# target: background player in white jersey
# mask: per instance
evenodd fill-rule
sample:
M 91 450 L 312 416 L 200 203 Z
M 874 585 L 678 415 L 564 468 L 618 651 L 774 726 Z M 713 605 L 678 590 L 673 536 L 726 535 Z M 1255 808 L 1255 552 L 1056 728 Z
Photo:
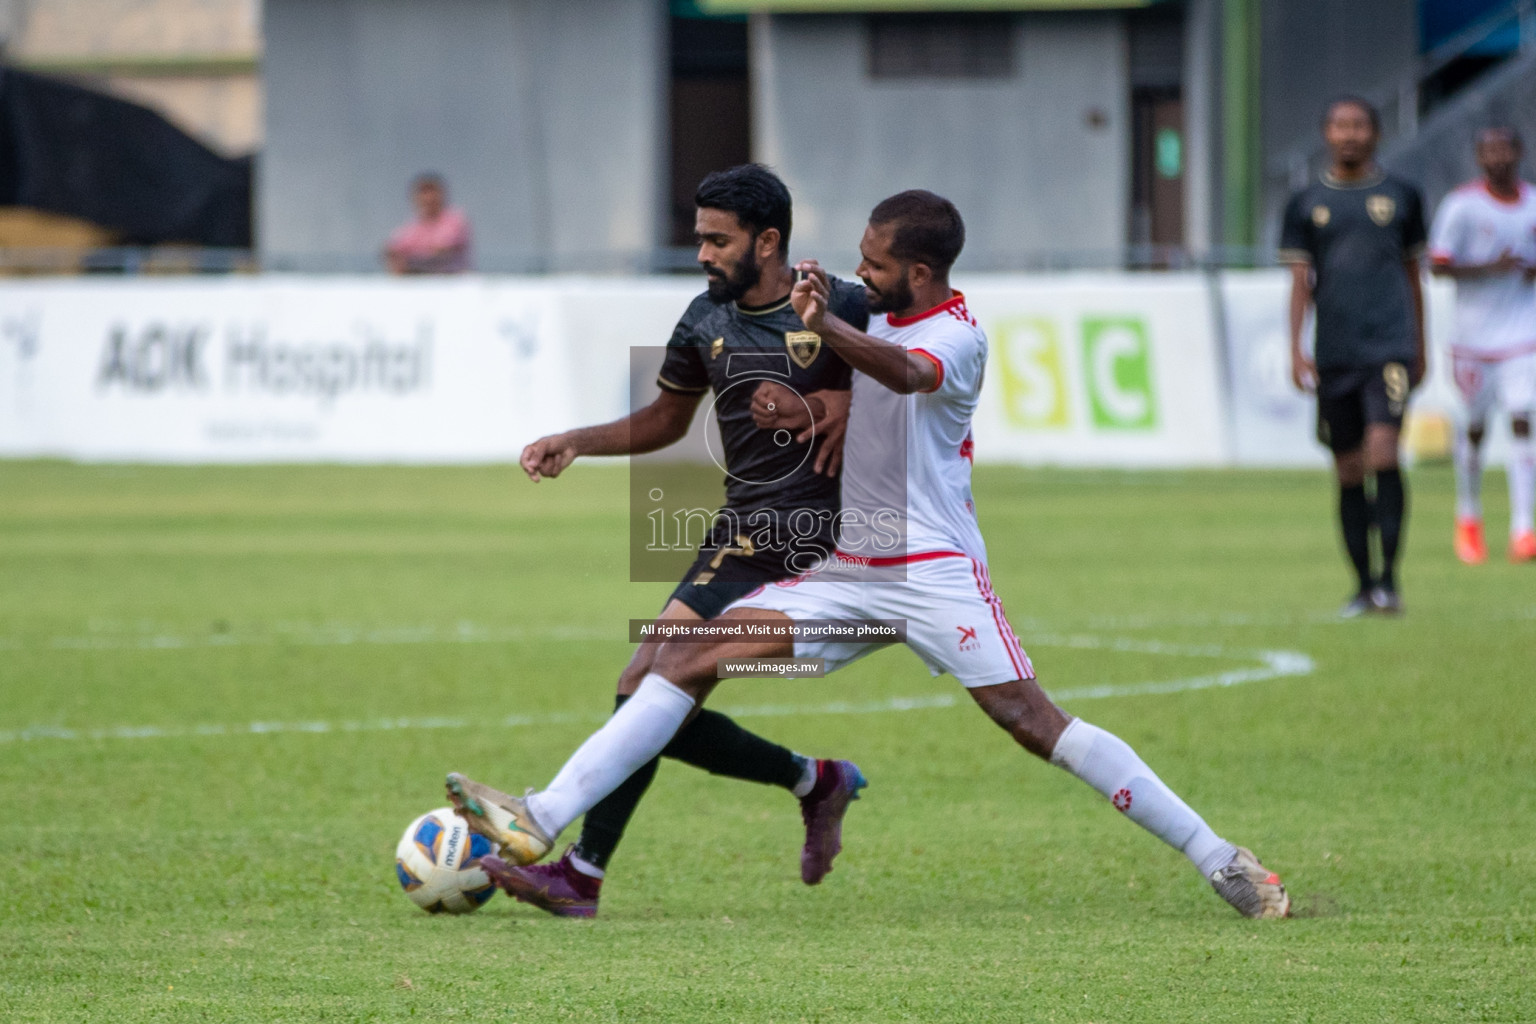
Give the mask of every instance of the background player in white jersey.
M 1518 178 L 1523 144 L 1514 129 L 1499 125 L 1479 132 L 1475 153 L 1484 177 L 1460 187 L 1443 200 L 1434 220 L 1430 241 L 1431 271 L 1456 280 L 1456 330 L 1452 351 L 1454 379 L 1467 403 L 1467 421 L 1456 442 L 1457 506 L 1455 549 L 1460 560 L 1473 565 L 1486 559 L 1481 500 L 1481 446 L 1490 412 L 1498 405 L 1510 415 L 1512 440 L 1507 471 L 1511 509 L 1509 558 L 1518 562 L 1536 560 L 1536 533 L 1533 529 L 1533 506 L 1536 502 L 1536 451 L 1529 426 L 1536 401 L 1536 188 Z
M 845 446 L 842 549 L 849 542 L 862 549 L 830 560 L 817 572 L 749 594 L 716 620 L 779 628 L 814 620 L 907 619 L 906 643 L 933 671 L 953 674 L 988 715 L 1028 751 L 1072 773 L 1110 800 L 1117 809 L 1189 858 L 1225 899 L 1249 918 L 1288 915 L 1289 898 L 1281 881 L 1252 855 L 1217 836 L 1122 740 L 1057 708 L 1040 688 L 990 583 L 970 490 L 970 424 L 983 380 L 987 341 L 947 277 L 964 241 L 963 223 L 953 204 L 929 192 L 911 190 L 876 205 L 862 241 L 860 271 L 873 313 L 868 335 L 828 311 L 830 290 L 826 277 L 813 262 L 798 265 L 810 275 L 791 292 L 796 313 L 856 371 Z M 559 832 L 659 751 L 715 687 L 717 661 L 722 658 L 821 657 L 832 670 L 869 653 L 876 645 L 857 642 L 747 638 L 725 643 L 665 643 L 632 699 L 578 749 L 547 788 L 521 800 L 453 773 L 448 780 L 449 797 L 475 830 L 501 844 L 501 855 L 481 862 L 493 876 L 508 869 L 504 859 L 529 862 L 545 855 Z M 892 509 L 886 499 L 904 487 L 905 501 Z M 889 529 L 858 530 L 871 521 Z

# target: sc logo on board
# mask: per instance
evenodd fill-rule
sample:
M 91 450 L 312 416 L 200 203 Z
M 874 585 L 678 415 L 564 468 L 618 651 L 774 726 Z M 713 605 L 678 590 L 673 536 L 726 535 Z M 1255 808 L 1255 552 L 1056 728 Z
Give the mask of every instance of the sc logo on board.
M 1071 397 L 1081 387 L 1089 420 L 1094 429 L 1112 431 L 1150 431 L 1156 427 L 1158 416 L 1154 386 L 1150 334 L 1142 317 L 1086 315 L 1077 320 L 1075 330 L 1063 331 L 1057 318 L 1041 316 L 1012 318 L 989 325 L 1002 385 L 1005 418 L 1011 426 L 1033 430 L 1070 428 L 1074 413 Z

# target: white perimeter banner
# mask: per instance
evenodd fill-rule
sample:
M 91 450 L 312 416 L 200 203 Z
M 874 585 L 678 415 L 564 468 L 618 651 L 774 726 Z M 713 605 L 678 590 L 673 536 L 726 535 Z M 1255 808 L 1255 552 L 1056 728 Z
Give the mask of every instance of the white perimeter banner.
M 703 281 L 693 274 L 674 278 L 337 278 L 259 277 L 18 280 L 0 283 L 0 455 L 187 462 L 296 461 L 509 461 L 533 438 L 562 428 L 618 418 L 652 394 L 653 369 L 631 366 L 631 348 L 645 345 L 653 358 Z M 1313 438 L 1314 403 L 1290 388 L 1285 333 L 1287 274 L 1283 271 L 1224 273 L 1217 297 L 1208 278 L 1195 274 L 962 275 L 957 281 L 990 341 L 988 377 L 975 425 L 977 461 L 1101 466 L 1323 465 L 1327 457 Z M 1454 415 L 1458 407 L 1441 344 L 1432 344 L 1432 379 L 1414 396 L 1413 409 Z M 1432 343 L 1449 336 L 1452 289 L 1435 281 L 1429 290 Z
M 974 276 L 961 281 L 970 309 L 990 338 L 988 377 L 975 423 L 976 459 L 1035 464 L 1122 466 L 1195 466 L 1224 464 L 1229 457 L 1209 288 L 1201 275 L 1068 274 L 1044 276 Z
M 1288 319 L 1290 274 L 1288 269 L 1228 272 L 1220 276 L 1221 306 L 1225 322 L 1227 389 L 1231 403 L 1232 458 L 1236 464 L 1258 466 L 1325 466 L 1331 461 L 1327 451 L 1316 439 L 1316 399 L 1298 391 L 1291 382 Z M 1454 325 L 1454 286 L 1447 281 L 1425 278 L 1429 371 L 1427 380 L 1412 394 L 1409 416 L 1437 416 L 1456 423 L 1463 407 L 1453 383 L 1448 348 Z M 1495 429 L 1495 446 L 1489 453 L 1499 458 L 1503 445 Z
M 468 461 L 513 459 L 526 442 L 545 432 L 622 414 L 628 408 L 629 344 L 663 344 L 697 283 L 665 280 L 316 279 L 227 277 L 204 279 L 43 280 L 0 283 L 0 454 L 87 459 L 210 462 L 271 461 Z

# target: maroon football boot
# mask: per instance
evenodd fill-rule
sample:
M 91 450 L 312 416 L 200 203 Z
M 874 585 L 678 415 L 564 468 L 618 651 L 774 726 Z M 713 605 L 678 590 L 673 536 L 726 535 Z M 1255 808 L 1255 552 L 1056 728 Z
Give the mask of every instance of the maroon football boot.
M 577 870 L 571 862 L 572 851 L 568 849 L 556 862 L 518 867 L 493 854 L 481 857 L 480 866 L 493 881 L 509 895 L 518 900 L 560 917 L 591 918 L 596 916 L 602 879 L 587 875 Z
M 817 778 L 811 790 L 801 800 L 801 812 L 806 831 L 805 843 L 801 855 L 801 871 L 803 883 L 816 886 L 832 869 L 832 862 L 841 850 L 842 821 L 850 802 L 859 798 L 860 790 L 869 785 L 859 769 L 852 761 L 820 759 L 817 763 Z

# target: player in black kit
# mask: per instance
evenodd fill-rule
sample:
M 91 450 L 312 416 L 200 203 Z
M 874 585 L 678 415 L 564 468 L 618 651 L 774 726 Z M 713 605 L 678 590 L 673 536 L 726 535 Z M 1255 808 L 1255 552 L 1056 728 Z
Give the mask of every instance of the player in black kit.
M 1424 307 L 1419 266 L 1426 242 L 1422 197 L 1414 185 L 1380 170 L 1373 160 L 1379 133 L 1379 115 L 1368 102 L 1348 96 L 1329 105 L 1322 130 L 1333 160 L 1329 172 L 1291 197 L 1284 214 L 1279 259 L 1291 265 L 1290 336 L 1293 381 L 1298 388 L 1318 394 L 1318 438 L 1333 452 L 1339 489 L 1339 515 L 1346 549 L 1357 575 L 1357 593 L 1340 611 L 1347 618 L 1373 611 L 1395 614 L 1402 610 L 1395 571 L 1406 520 L 1406 490 L 1399 464 L 1399 437 L 1407 399 L 1426 374 Z M 1303 325 L 1309 304 L 1316 309 L 1316 353 L 1309 357 L 1302 344 Z M 1379 539 L 1380 570 L 1372 572 L 1371 535 L 1373 526 Z M 1366 491 L 1367 476 L 1374 476 L 1374 496 Z
M 523 451 L 520 464 L 532 480 L 557 476 L 578 456 L 639 454 L 667 447 L 684 437 L 703 398 L 711 390 L 727 463 L 726 502 L 693 563 L 658 619 L 711 619 L 749 590 L 811 569 L 810 560 L 832 552 L 839 497 L 838 469 L 851 380 L 851 369 L 800 321 L 789 303 L 793 279 L 787 258 L 791 221 L 790 192 L 769 169 L 751 164 L 708 175 L 695 192 L 698 260 L 708 276 L 708 289 L 691 302 L 668 341 L 655 401 L 620 421 L 540 438 Z M 720 775 L 781 786 L 799 796 L 808 839 L 802 854 L 802 879 L 810 885 L 821 882 L 838 850 L 841 816 L 865 781 L 852 762 L 807 758 L 748 732 L 720 712 L 702 708 L 662 753 Z M 559 916 L 594 917 L 603 871 L 659 764 L 654 758 L 587 814 L 579 841 L 554 864 L 498 868 L 491 874 L 507 893 Z M 642 643 L 619 679 L 617 705 L 621 706 L 649 671 L 659 643 Z M 841 316 L 863 326 L 869 317 L 863 285 L 836 282 L 832 301 Z

